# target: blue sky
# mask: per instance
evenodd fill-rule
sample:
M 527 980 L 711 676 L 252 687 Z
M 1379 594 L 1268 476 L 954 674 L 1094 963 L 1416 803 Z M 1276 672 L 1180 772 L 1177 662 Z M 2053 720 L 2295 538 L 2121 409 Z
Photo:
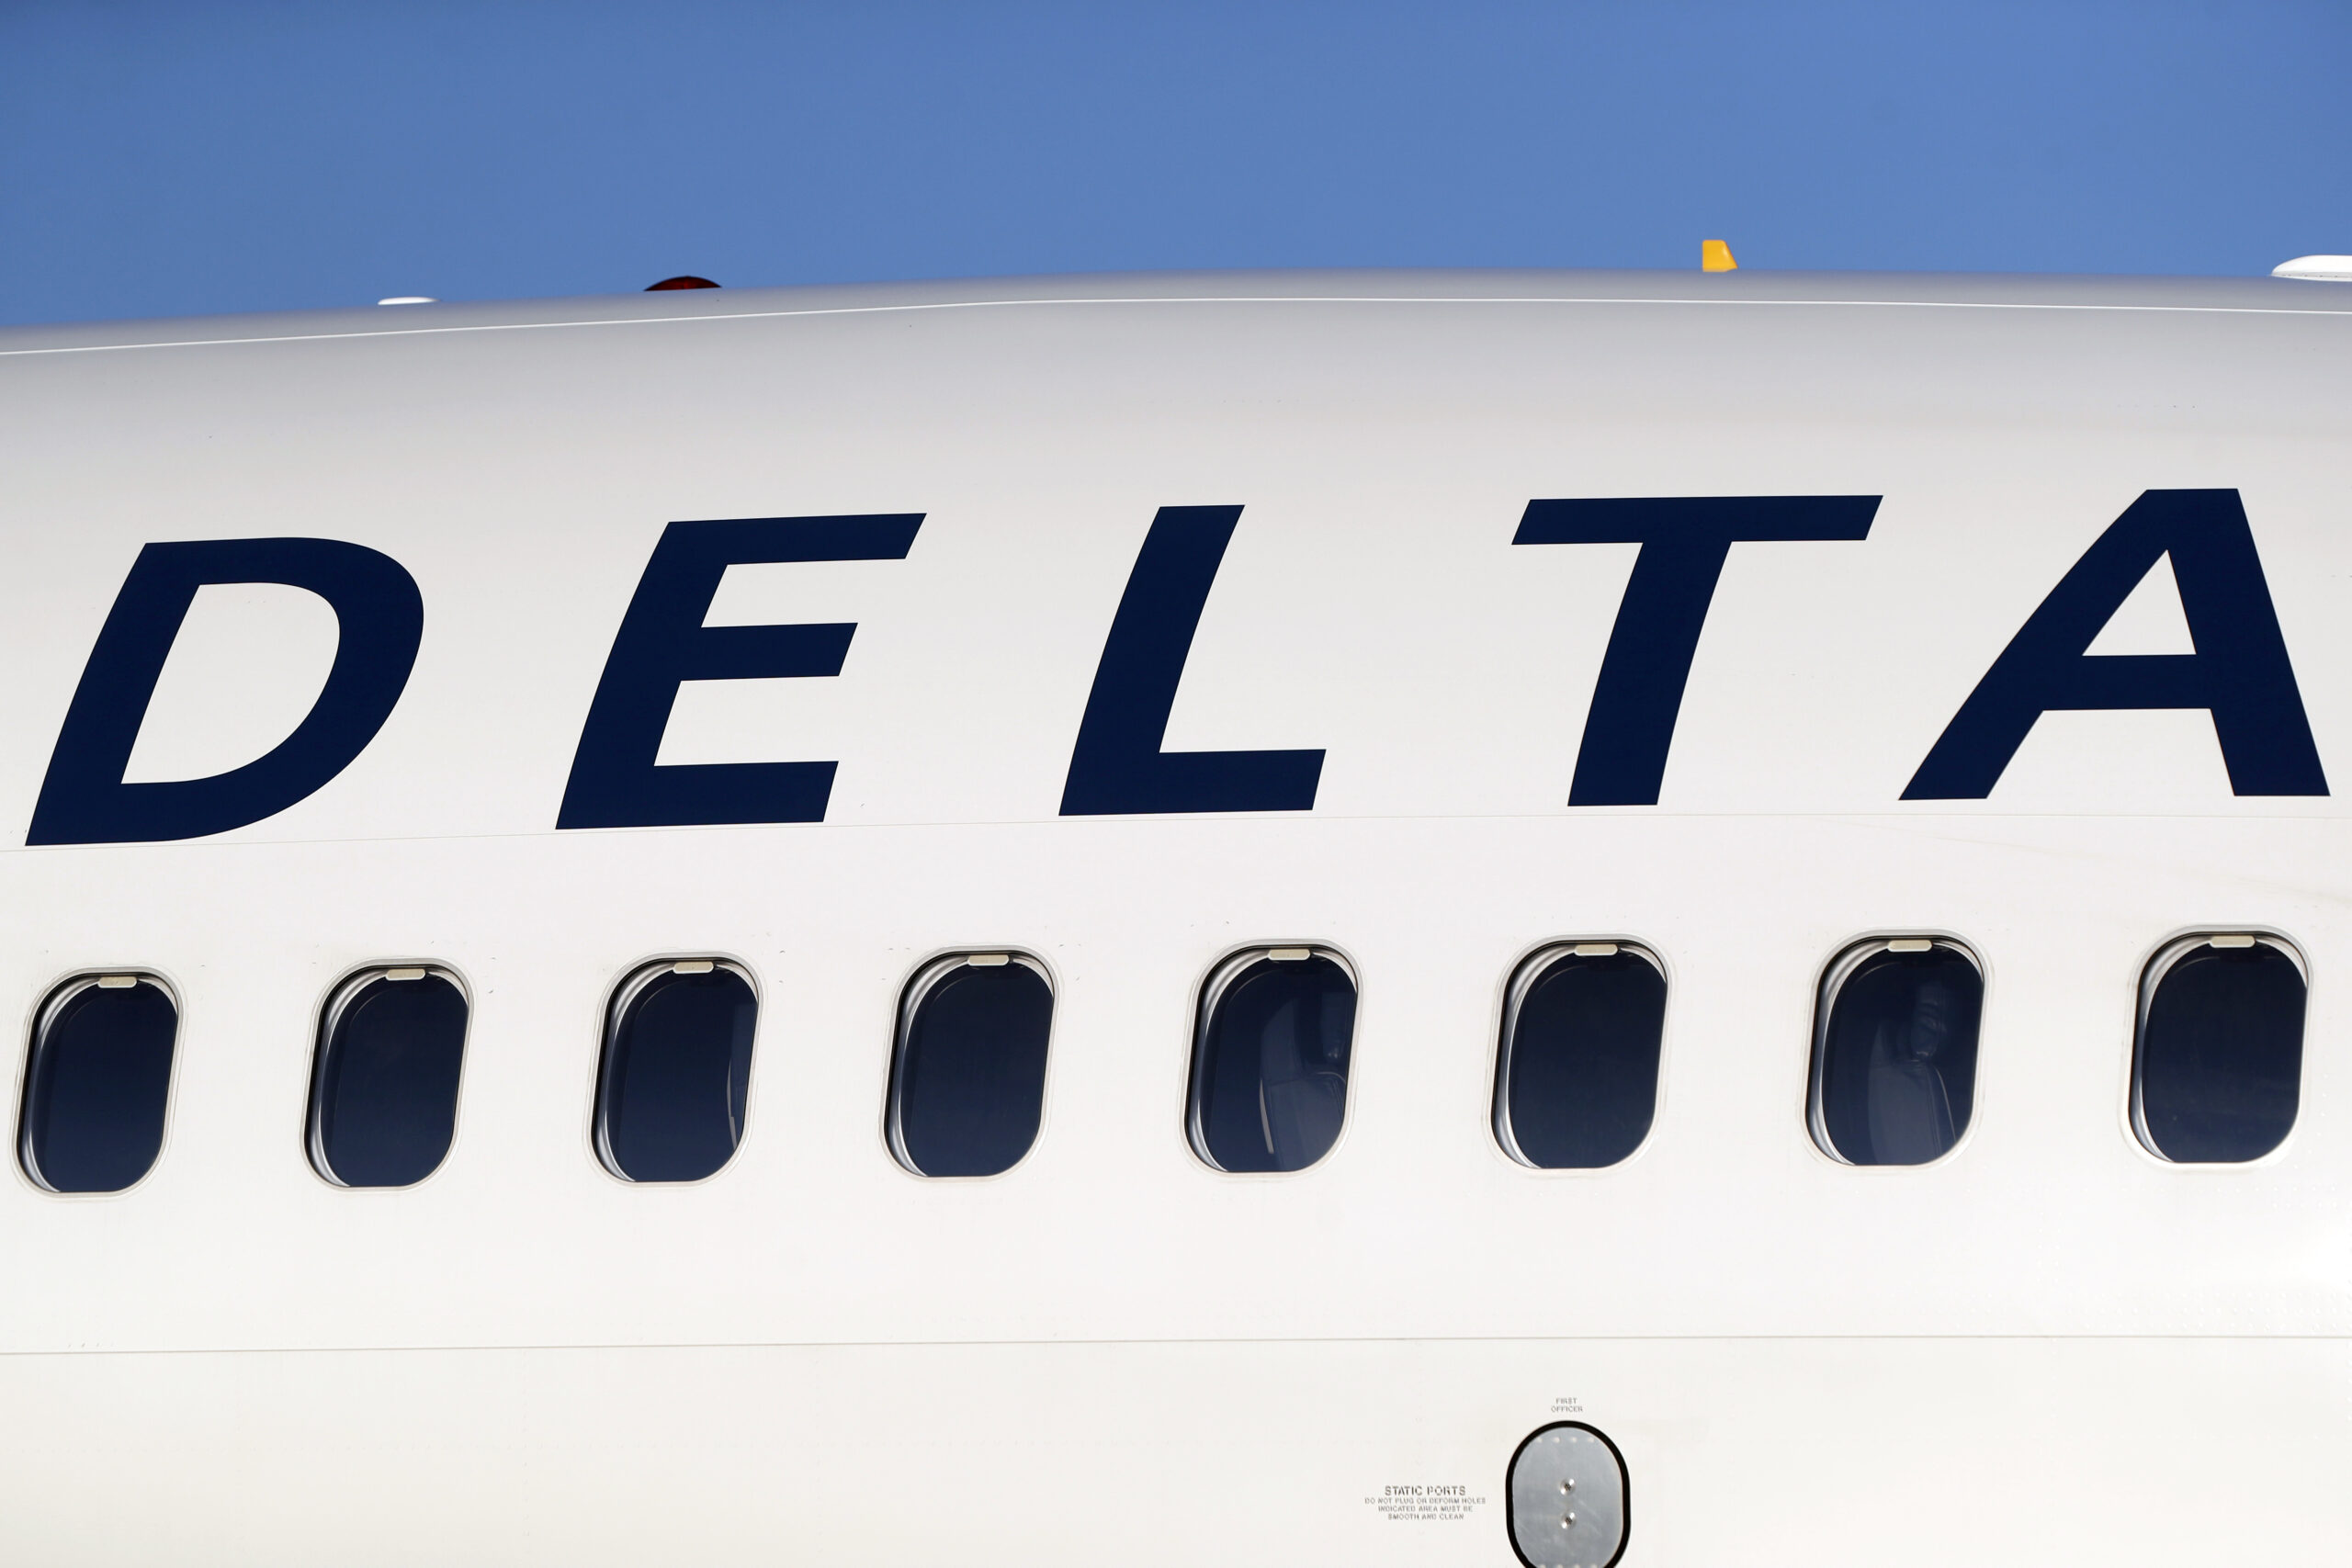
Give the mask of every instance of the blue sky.
M 1727 238 L 1747 267 L 2256 274 L 2296 254 L 2352 248 L 2352 0 L 1955 0 L 1951 3 L 1221 3 L 753 5 L 678 0 L 608 4 L 78 4 L 0 0 L 0 322 L 362 304 L 391 293 L 468 299 L 623 291 L 686 270 L 734 286 L 1112 269 L 1329 265 L 1694 266 L 1702 237 Z

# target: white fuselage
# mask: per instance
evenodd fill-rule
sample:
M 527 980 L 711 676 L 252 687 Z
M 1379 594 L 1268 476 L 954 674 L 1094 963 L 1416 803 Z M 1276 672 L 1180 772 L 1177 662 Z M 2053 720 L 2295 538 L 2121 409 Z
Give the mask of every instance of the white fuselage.
M 0 997 L 18 1010 L 12 1083 L 43 999 L 72 976 L 133 970 L 168 983 L 181 1012 L 162 1155 L 127 1191 L 73 1196 L 0 1180 L 0 1558 L 28 1563 L 1512 1563 L 1504 1469 L 1529 1432 L 1566 1418 L 1605 1431 L 1631 1477 L 1626 1565 L 2339 1562 L 2352 1541 L 2352 289 L 2287 283 L 1413 273 L 693 293 L 0 333 Z M 249 824 L 184 840 L 26 842 L 70 708 L 132 562 L 153 543 L 292 537 L 353 542 L 398 561 L 423 598 L 423 640 L 390 718 L 327 783 Z M 2237 491 L 2332 794 L 2241 795 L 2203 708 L 2049 712 L 1980 798 L 1903 798 L 1929 751 L 2044 596 L 2145 491 Z M 662 735 L 660 765 L 836 761 L 821 821 L 558 829 L 592 700 L 668 523 L 919 513 L 904 558 L 731 566 L 707 625 L 855 624 L 837 677 L 687 682 Z M 1640 545 L 1512 543 L 1536 499 L 1877 496 L 1866 538 L 1733 543 L 1706 608 L 1655 804 L 1568 806 L 1583 728 Z M 2130 1115 L 2136 992 L 2149 958 L 2181 933 L 2245 928 L 2292 942 L 2311 976 L 2299 1117 L 2277 1152 L 2242 1166 L 2171 1165 L 2142 1146 Z M 1075 745 L 1122 593 L 1161 507 L 1242 508 L 1189 649 L 1165 750 L 1322 751 L 1311 809 L 1062 814 Z M 1858 938 L 1914 931 L 1964 941 L 1985 976 L 1973 1119 L 1952 1154 L 1917 1168 L 1840 1165 L 1807 1134 L 1807 1069 L 1823 969 Z M 1639 942 L 1669 979 L 1655 1128 L 1633 1157 L 1601 1170 L 1529 1170 L 1498 1147 L 1490 1113 L 1504 987 L 1527 953 L 1568 940 Z M 1285 1176 L 1212 1170 L 1186 1141 L 1187 1072 L 1203 978 L 1237 949 L 1287 941 L 1341 953 L 1361 985 L 1343 1132 L 1327 1158 Z M 1055 987 L 1042 1132 L 1003 1176 L 935 1181 L 901 1168 L 884 1136 L 895 1011 L 910 976 L 944 952 L 1034 954 Z M 703 954 L 741 965 L 761 1003 L 741 1150 L 707 1181 L 631 1185 L 601 1166 L 589 1131 L 607 998 L 646 961 Z M 417 1187 L 356 1191 L 313 1173 L 303 1125 L 322 1002 L 358 968 L 442 965 L 472 999 L 454 1147 Z M 337 615 L 295 586 L 202 587 L 143 714 L 125 783 L 205 779 L 269 752 L 313 706 L 337 648 Z M 2185 654 L 2176 590 L 2152 578 L 2094 654 Z

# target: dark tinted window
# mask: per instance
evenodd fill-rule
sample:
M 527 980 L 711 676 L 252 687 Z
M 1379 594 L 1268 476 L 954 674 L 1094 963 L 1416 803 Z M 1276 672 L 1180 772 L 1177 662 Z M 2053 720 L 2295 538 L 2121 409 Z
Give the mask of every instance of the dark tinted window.
M 1610 1166 L 1628 1156 L 1647 1134 L 1655 1113 L 1667 987 L 1658 964 L 1636 949 L 1615 943 L 1589 943 L 1538 955 L 1521 969 L 1508 1003 L 1498 1069 L 1495 1128 L 1505 1150 L 1523 1163 L 1546 1169 Z
M 2134 1122 L 2144 1144 L 2165 1158 L 2183 1162 L 2239 1162 L 2257 1158 L 2277 1147 L 2291 1128 L 2298 1111 L 2306 986 L 2300 964 L 2282 945 L 2267 939 L 2224 936 L 2177 944 L 2153 964 L 2143 988 L 2142 1017 L 2134 1061 Z
M 615 996 L 603 1060 L 596 1112 L 598 1154 L 616 1174 L 638 1181 L 690 1181 L 710 1176 L 727 1163 L 741 1138 L 757 1006 L 750 983 L 734 966 L 692 960 L 639 972 Z
M 176 1004 L 161 985 L 147 976 L 79 978 L 61 987 L 45 1005 L 36 1026 L 20 1121 L 19 1156 L 26 1172 L 39 1184 L 58 1192 L 115 1191 L 131 1186 L 149 1171 L 161 1148 L 176 1029 Z
M 1950 1150 L 1966 1130 L 1972 1112 L 1983 987 L 1981 973 L 1971 956 L 1955 943 L 1921 938 L 1864 944 L 1843 956 L 1825 981 L 1815 1052 L 1811 1115 L 1814 1135 L 1826 1153 L 1855 1165 L 1916 1165 L 1932 1161 Z
M 1204 987 L 1191 1084 L 1189 1122 L 1195 1151 L 1210 1164 L 1230 1172 L 1291 1171 L 1315 1164 L 1334 1144 L 1343 1122 L 1356 992 L 1350 971 L 1329 955 L 1304 948 L 1275 948 L 1240 956 L 1221 966 Z
M 890 1134 L 894 1155 L 918 1174 L 938 1177 L 989 1176 L 1008 1169 L 1025 1155 L 1038 1133 L 1053 1002 L 1051 988 L 1041 970 L 1017 956 L 986 955 L 946 959 L 919 974 L 905 998 L 890 1090 Z
M 329 1179 L 350 1187 L 401 1187 L 420 1181 L 440 1165 L 452 1141 L 469 1010 L 466 997 L 450 976 L 420 968 L 397 968 L 353 977 L 329 1000 L 314 1068 L 310 1133 L 312 1163 Z

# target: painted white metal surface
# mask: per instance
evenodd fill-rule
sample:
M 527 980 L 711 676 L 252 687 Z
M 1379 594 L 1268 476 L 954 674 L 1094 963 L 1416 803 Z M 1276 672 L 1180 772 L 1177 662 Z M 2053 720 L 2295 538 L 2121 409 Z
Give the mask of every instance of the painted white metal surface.
M 2037 1561 L 2335 1562 L 2352 1537 L 2352 826 L 2339 796 L 2238 797 L 2202 711 L 2048 715 L 1985 801 L 1902 801 L 1911 772 L 2041 596 L 2144 489 L 2239 491 L 2330 780 L 2352 778 L 2352 299 L 2275 283 L 1336 274 L 752 292 L 0 333 L 0 829 L 18 846 L 68 702 L 129 564 L 145 542 L 300 535 L 364 543 L 402 562 L 425 598 L 424 650 L 390 723 L 338 778 L 287 811 L 209 840 L 0 852 L 0 986 L 24 1026 L 61 976 L 129 965 L 164 976 L 185 1007 L 164 1152 L 135 1189 L 83 1199 L 0 1181 L 0 1541 L 39 1562 L 976 1562 L 1511 1563 L 1503 1468 L 1528 1432 L 1569 1415 L 1610 1434 L 1631 1476 L 1629 1565 Z M 839 679 L 688 686 L 662 761 L 840 761 L 823 823 L 557 832 L 556 808 L 616 627 L 667 520 L 920 511 L 905 560 L 732 568 L 710 623 L 857 622 Z M 1657 806 L 1567 809 L 1580 730 L 1634 547 L 1512 547 L 1535 497 L 1881 494 L 1866 542 L 1734 545 L 1699 645 Z M 1167 747 L 1325 749 L 1311 813 L 1062 819 L 1058 800 L 1106 628 L 1159 506 L 1245 507 L 1193 642 Z M 2135 986 L 2147 957 L 2188 930 L 2278 931 L 2312 968 L 2301 1121 L 2274 1156 L 2236 1168 L 2166 1166 L 2133 1139 L 2127 1111 Z M 1810 1006 L 1822 965 L 1859 935 L 1953 932 L 1987 971 L 1975 1120 L 1953 1156 L 1918 1168 L 1840 1167 L 1805 1132 Z M 1641 942 L 1670 976 L 1663 1091 L 1648 1144 L 1608 1171 L 1529 1171 L 1494 1145 L 1491 1074 L 1504 985 L 1525 953 L 1578 937 Z M 1183 1135 L 1191 998 L 1226 952 L 1281 941 L 1328 944 L 1363 982 L 1346 1130 L 1320 1166 L 1278 1178 L 1209 1171 Z M 1035 953 L 1057 981 L 1044 1132 L 1003 1178 L 929 1183 L 892 1161 L 881 1129 L 895 1004 L 907 976 L 947 949 Z M 744 1145 L 707 1183 L 635 1188 L 605 1174 L 588 1139 L 601 1007 L 632 965 L 678 953 L 742 963 L 763 997 Z M 393 960 L 447 965 L 475 1001 L 455 1150 L 418 1189 L 340 1190 L 306 1164 L 302 1121 L 316 1010 L 354 967 Z M 204 589 L 141 733 L 132 778 L 201 777 L 265 751 L 307 711 L 334 651 L 334 618 L 299 589 Z M 2178 597 L 2117 619 L 2098 653 L 2178 652 Z M 1461 1485 L 1459 1510 L 1404 1511 L 1390 1488 Z
M 2273 276 L 2314 281 L 2352 281 L 2352 255 L 2330 254 L 2314 254 L 2293 258 L 2273 269 Z

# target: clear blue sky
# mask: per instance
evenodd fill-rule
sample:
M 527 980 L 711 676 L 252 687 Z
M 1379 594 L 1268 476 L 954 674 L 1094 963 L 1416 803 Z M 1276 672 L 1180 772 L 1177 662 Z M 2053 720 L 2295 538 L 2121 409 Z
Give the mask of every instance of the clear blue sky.
M 2256 274 L 2303 252 L 2352 252 L 2352 0 L 2048 0 L 1449 3 L 114 3 L 0 0 L 0 321 L 26 321 L 364 303 L 398 292 L 469 299 L 628 290 L 689 270 L 733 286 L 1085 270 L 1346 265 L 1694 266 L 1702 237 L 1729 239 L 1746 267 Z

